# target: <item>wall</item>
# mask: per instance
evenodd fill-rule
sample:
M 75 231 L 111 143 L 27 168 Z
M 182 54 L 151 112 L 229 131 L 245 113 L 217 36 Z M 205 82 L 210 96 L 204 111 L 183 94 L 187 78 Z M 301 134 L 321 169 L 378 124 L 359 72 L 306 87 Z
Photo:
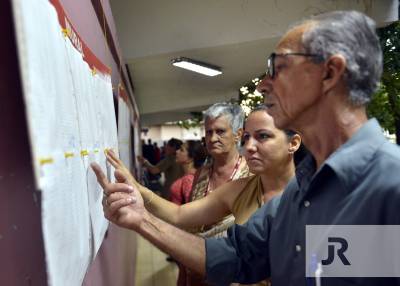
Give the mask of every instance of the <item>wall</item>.
M 188 130 L 183 128 L 176 125 L 157 125 L 153 126 L 147 127 L 146 126 L 147 132 L 142 132 L 141 140 L 142 138 L 147 142 L 148 139 L 150 139 L 154 142 L 157 142 L 161 147 L 163 141 L 167 141 L 173 137 L 182 140 L 200 140 L 205 134 L 203 126 L 196 128 L 192 128 Z
M 41 224 L 41 204 L 40 192 L 35 191 L 31 156 L 30 151 L 21 84 L 19 77 L 19 72 L 10 1 L 0 1 L 0 32 L 3 41 L 0 47 L 0 120 L 1 131 L 0 148 L 0 194 L 2 198 L 0 202 L 0 285 L 46 285 L 46 279 L 45 260 Z

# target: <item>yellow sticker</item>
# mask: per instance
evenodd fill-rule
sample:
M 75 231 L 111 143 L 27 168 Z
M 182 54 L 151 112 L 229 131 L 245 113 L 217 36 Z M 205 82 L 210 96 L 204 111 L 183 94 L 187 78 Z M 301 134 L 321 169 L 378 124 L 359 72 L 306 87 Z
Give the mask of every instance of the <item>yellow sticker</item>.
M 45 158 L 40 158 L 39 161 L 40 165 L 42 166 L 46 164 L 51 164 L 55 161 L 54 160 L 52 157 L 49 157 Z
M 66 157 L 64 158 L 69 158 L 74 157 L 74 153 L 70 152 L 65 152 L 64 156 Z

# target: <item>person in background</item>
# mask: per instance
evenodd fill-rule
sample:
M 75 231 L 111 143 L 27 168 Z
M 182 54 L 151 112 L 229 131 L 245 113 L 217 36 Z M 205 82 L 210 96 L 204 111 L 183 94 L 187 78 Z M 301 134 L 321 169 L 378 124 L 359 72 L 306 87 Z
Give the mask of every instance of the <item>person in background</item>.
M 147 140 L 148 143 L 142 146 L 142 151 L 143 157 L 147 160 L 152 164 L 156 163 L 155 162 L 154 157 L 154 149 L 151 138 Z M 143 140 L 142 142 L 144 142 Z
M 180 149 L 176 153 L 176 162 L 182 166 L 184 172 L 184 176 L 175 181 L 171 186 L 170 193 L 171 194 L 170 201 L 178 205 L 181 205 L 189 202 L 195 173 L 203 164 L 206 158 L 206 153 L 205 149 L 199 141 L 192 140 L 188 140 L 182 144 Z
M 165 158 L 165 155 L 166 143 L 167 142 L 163 141 L 163 146 L 160 147 L 161 152 L 160 157 L 161 160 Z
M 195 173 L 203 164 L 206 158 L 206 151 L 200 141 L 189 140 L 182 144 L 180 149 L 176 153 L 176 162 L 182 166 L 184 171 L 184 176 L 175 181 L 171 186 L 170 192 L 171 196 L 170 198 L 171 202 L 180 205 L 184 204 L 189 202 Z M 175 261 L 177 264 L 179 269 L 177 283 L 178 286 L 184 286 L 188 285 L 187 281 L 187 277 L 186 268 L 181 264 L 172 259 L 172 257 L 167 257 L 167 261 Z
M 165 198 L 169 198 L 170 196 L 169 192 L 171 184 L 183 175 L 183 171 L 181 166 L 176 162 L 176 151 L 182 146 L 182 141 L 174 138 L 172 138 L 166 143 L 165 154 L 165 158 L 155 165 L 152 164 L 147 160 L 140 156 L 137 156 L 138 161 L 153 175 L 162 173 L 163 171 L 165 176 L 165 181 L 162 190 L 162 196 Z
M 154 164 L 157 164 L 161 159 L 161 151 L 159 147 L 158 146 L 157 142 L 155 142 L 153 143 L 154 155 Z

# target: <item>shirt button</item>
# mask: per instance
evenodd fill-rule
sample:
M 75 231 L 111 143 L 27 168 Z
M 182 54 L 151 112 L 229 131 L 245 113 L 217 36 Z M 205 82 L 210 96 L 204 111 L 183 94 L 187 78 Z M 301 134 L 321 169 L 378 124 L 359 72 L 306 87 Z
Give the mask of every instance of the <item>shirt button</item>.
M 310 205 L 310 203 L 307 199 L 305 202 L 304 200 L 304 205 L 305 207 L 309 207 Z
M 301 247 L 300 245 L 296 245 L 295 248 L 296 248 L 296 252 L 300 252 L 302 248 Z

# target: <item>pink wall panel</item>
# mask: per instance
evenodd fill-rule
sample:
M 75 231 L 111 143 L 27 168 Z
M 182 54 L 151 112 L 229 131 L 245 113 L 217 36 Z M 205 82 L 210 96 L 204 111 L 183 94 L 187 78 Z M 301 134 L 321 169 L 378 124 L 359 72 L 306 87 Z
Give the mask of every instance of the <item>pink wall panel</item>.
M 92 264 L 85 278 L 84 286 L 107 286 L 111 285 L 116 286 L 134 286 L 135 270 L 136 246 L 137 246 L 135 233 L 118 227 L 114 225 L 110 225 L 108 232 L 100 250 L 95 260 Z

